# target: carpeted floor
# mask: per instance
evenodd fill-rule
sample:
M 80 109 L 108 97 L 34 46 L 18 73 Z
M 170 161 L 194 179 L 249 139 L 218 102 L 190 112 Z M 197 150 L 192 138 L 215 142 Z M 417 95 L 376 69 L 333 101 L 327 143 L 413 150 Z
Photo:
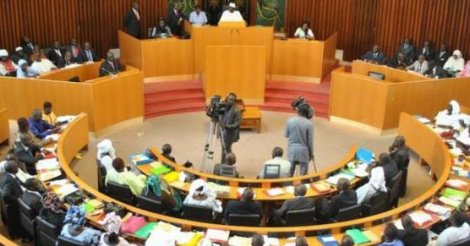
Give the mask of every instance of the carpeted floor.
M 117 152 L 118 156 L 127 159 L 130 154 L 141 152 L 148 147 L 154 146 L 160 148 L 165 143 L 170 143 L 173 147 L 173 154 L 180 164 L 190 159 L 199 170 L 203 156 L 204 146 L 207 139 L 209 125 L 209 120 L 203 112 L 196 112 L 162 117 L 145 121 L 140 123 L 129 123 L 114 127 L 98 138 L 91 138 L 88 152 L 83 154 L 83 159 L 75 163 L 74 169 L 85 181 L 96 187 L 96 164 L 95 160 L 97 143 L 103 139 L 108 138 L 112 140 Z M 317 168 L 320 170 L 336 163 L 342 159 L 353 145 L 369 148 L 377 154 L 387 150 L 395 135 L 380 136 L 358 128 L 338 123 L 333 123 L 321 118 L 314 118 L 314 144 Z M 241 131 L 241 140 L 233 145 L 233 150 L 237 157 L 237 170 L 246 177 L 255 177 L 261 169 L 262 163 L 270 158 L 273 146 L 279 146 L 285 149 L 287 144 L 284 134 L 284 127 L 287 119 L 294 114 L 262 111 L 262 130 L 260 134 L 253 131 Z M 426 169 L 418 165 L 414 157 L 410 165 L 410 173 L 417 174 L 408 180 L 409 185 L 407 196 L 400 202 L 405 202 L 419 195 L 431 186 L 433 182 L 427 173 Z M 206 172 L 212 170 L 213 163 L 219 162 L 220 156 L 220 143 L 216 142 L 214 159 L 212 163 L 206 163 L 205 168 Z M 314 172 L 311 164 L 309 171 Z

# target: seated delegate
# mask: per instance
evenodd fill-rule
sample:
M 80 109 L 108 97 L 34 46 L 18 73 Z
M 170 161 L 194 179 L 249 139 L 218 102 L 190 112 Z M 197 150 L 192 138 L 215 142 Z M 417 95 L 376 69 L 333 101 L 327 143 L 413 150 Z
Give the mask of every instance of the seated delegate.
M 298 27 L 294 35 L 294 37 L 304 39 L 314 40 L 314 35 L 311 29 L 310 28 L 310 22 L 306 21 L 304 21 L 300 27 Z
M 106 60 L 100 64 L 99 73 L 100 77 L 102 76 L 111 75 L 115 75 L 121 71 L 121 64 L 117 61 L 115 60 L 114 55 L 110 50 L 107 54 Z
M 281 178 L 285 178 L 290 177 L 290 172 L 291 164 L 289 161 L 282 158 L 283 154 L 283 149 L 279 147 L 275 147 L 272 152 L 272 159 L 265 162 L 262 169 L 257 177 L 261 178 L 265 178 L 266 174 L 265 173 L 266 169 L 266 165 L 279 165 L 279 177 Z
M 174 214 L 180 214 L 182 207 L 182 201 L 180 197 L 178 192 L 177 192 L 170 186 L 166 182 L 166 181 L 155 175 L 152 175 L 147 178 L 145 187 L 142 192 L 142 195 L 153 200 L 161 201 L 164 210 Z
M 167 38 L 172 36 L 172 33 L 170 28 L 162 17 L 160 19 L 157 26 L 151 28 L 149 36 L 151 38 Z
M 406 67 L 409 71 L 413 71 L 418 73 L 423 74 L 429 69 L 428 60 L 427 62 L 424 55 L 419 55 L 417 60 L 412 64 L 411 65 Z
M 318 203 L 316 209 L 318 218 L 323 221 L 327 221 L 331 218 L 335 218 L 337 215 L 340 209 L 352 206 L 357 204 L 357 196 L 356 191 L 350 188 L 350 184 L 349 180 L 341 177 L 338 181 L 336 186 L 339 192 L 329 200 L 324 198 Z
M 116 153 L 115 149 L 112 144 L 111 140 L 107 139 L 103 139 L 97 146 L 97 161 L 105 168 L 107 173 L 111 171 L 115 170 L 112 163 L 113 161 L 116 157 Z
M 460 72 L 464 69 L 465 62 L 461 52 L 460 50 L 454 50 L 453 54 L 448 59 L 444 65 L 443 67 L 449 74 L 449 75 L 454 77 Z
M 142 175 L 138 175 L 126 169 L 124 162 L 121 158 L 117 157 L 112 161 L 112 165 L 115 169 L 109 171 L 106 176 L 105 182 L 106 186 L 110 181 L 123 185 L 127 185 L 131 191 L 135 195 L 140 195 L 145 186 L 146 176 Z
M 386 59 L 384 53 L 379 50 L 379 46 L 377 45 L 378 44 L 374 45 L 371 51 L 369 51 L 361 57 L 362 60 L 366 62 L 369 62 L 375 64 L 384 64 Z
M 378 161 L 373 164 L 370 165 L 374 165 L 370 172 L 369 182 L 365 184 L 360 187 L 356 190 L 358 203 L 361 203 L 369 201 L 369 199 L 379 192 L 387 192 L 387 188 L 386 186 L 384 170 L 382 166 L 380 161 Z
M 223 12 L 219 21 L 220 22 L 244 22 L 244 20 L 242 16 L 237 8 L 236 3 L 232 2 L 228 4 L 228 9 Z
M 306 193 L 306 188 L 304 184 L 301 184 L 296 186 L 294 190 L 294 193 L 295 199 L 285 200 L 281 207 L 277 210 L 274 211 L 273 216 L 274 222 L 276 225 L 280 225 L 282 220 L 286 220 L 285 219 L 287 212 L 291 211 L 307 209 L 313 208 L 314 204 L 314 200 L 310 198 L 305 197 Z
M 231 177 L 238 177 L 240 176 L 236 169 L 235 165 L 236 161 L 236 157 L 234 153 L 228 153 L 225 157 L 225 159 L 224 163 L 214 165 L 214 172 L 213 170 L 214 175 L 224 176 Z
M 194 10 L 190 13 L 189 20 L 190 23 L 194 25 L 204 25 L 208 22 L 207 17 L 205 12 L 201 10 L 201 6 L 199 4 L 197 5 L 196 5 Z
M 465 114 L 461 114 L 460 110 L 460 106 L 458 102 L 455 100 L 451 100 L 448 105 L 446 109 L 447 110 L 440 111 L 435 118 L 435 125 L 442 127 L 449 128 L 455 128 L 455 129 L 459 128 L 460 124 L 460 120 L 464 118 L 466 116 Z
M 222 206 L 222 202 L 216 199 L 216 195 L 209 187 L 206 181 L 201 179 L 197 179 L 192 182 L 190 186 L 189 193 L 184 200 L 183 204 L 194 205 L 206 207 L 212 209 L 214 213 L 221 213 L 223 209 Z
M 33 134 L 40 139 L 43 139 L 52 134 L 59 132 L 60 128 L 56 128 L 56 127 L 48 123 L 42 119 L 42 111 L 39 109 L 35 109 L 32 111 L 32 115 L 29 120 L 30 127 Z
M 16 141 L 19 141 L 22 135 L 29 135 L 33 144 L 39 146 L 39 147 L 43 147 L 53 142 L 53 140 L 49 138 L 40 139 L 33 134 L 30 128 L 30 124 L 28 120 L 26 118 L 22 117 L 18 118 L 17 122 L 18 130 L 18 136 L 16 137 Z
M 224 218 L 227 223 L 229 222 L 229 218 L 230 214 L 256 214 L 260 216 L 261 219 L 263 215 L 262 205 L 258 201 L 253 200 L 254 196 L 254 192 L 252 188 L 248 187 L 244 189 L 244 190 L 239 201 L 231 201 L 228 203 L 226 208 L 224 212 Z

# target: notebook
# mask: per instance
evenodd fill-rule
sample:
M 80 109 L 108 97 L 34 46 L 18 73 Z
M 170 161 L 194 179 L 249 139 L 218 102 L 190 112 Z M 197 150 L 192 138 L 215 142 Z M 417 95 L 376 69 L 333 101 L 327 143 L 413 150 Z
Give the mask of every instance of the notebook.
M 339 245 L 336 239 L 330 235 L 322 235 L 324 236 L 319 236 L 317 237 L 318 241 L 320 241 L 322 245 L 327 246 L 337 246 Z
M 448 198 L 450 198 L 456 200 L 463 201 L 467 195 L 466 192 L 451 188 L 445 188 L 442 194 L 444 196 Z
M 163 165 L 162 165 L 158 167 L 156 167 L 151 169 L 150 172 L 154 175 L 159 176 L 167 173 L 171 171 L 172 170 L 167 167 Z
M 331 189 L 330 185 L 327 183 L 323 181 L 319 181 L 311 184 L 312 189 L 316 190 L 317 192 L 322 193 L 329 192 Z
M 282 195 L 286 192 L 281 188 L 272 188 L 266 191 L 267 195 L 272 197 Z

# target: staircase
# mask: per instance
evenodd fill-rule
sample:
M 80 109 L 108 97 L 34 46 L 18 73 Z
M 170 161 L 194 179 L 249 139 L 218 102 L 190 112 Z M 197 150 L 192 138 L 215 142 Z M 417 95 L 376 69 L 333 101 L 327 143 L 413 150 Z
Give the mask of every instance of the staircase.
M 145 112 L 144 117 L 147 119 L 172 114 L 201 111 L 205 110 L 205 100 L 202 87 L 202 81 L 196 80 L 188 81 L 152 82 L 144 84 L 144 96 Z M 265 92 L 265 103 L 260 106 L 261 110 L 295 113 L 291 106 L 291 102 L 299 96 L 303 96 L 308 103 L 314 108 L 315 117 L 329 118 L 329 104 L 330 84 L 331 74 L 319 84 L 306 83 L 302 82 L 278 81 L 267 81 Z
M 172 114 L 200 111 L 205 110 L 205 100 L 202 88 L 202 82 L 198 80 L 193 80 L 189 81 L 182 81 L 160 82 L 146 83 L 144 86 L 144 117 L 147 119 Z
M 329 105 L 330 85 L 330 81 L 323 80 L 321 84 L 316 84 L 299 82 L 277 81 L 266 81 L 265 98 L 265 103 L 261 107 L 262 110 L 283 112 L 294 112 L 291 106 L 292 101 L 302 95 L 308 103 L 314 108 L 315 117 L 329 118 Z

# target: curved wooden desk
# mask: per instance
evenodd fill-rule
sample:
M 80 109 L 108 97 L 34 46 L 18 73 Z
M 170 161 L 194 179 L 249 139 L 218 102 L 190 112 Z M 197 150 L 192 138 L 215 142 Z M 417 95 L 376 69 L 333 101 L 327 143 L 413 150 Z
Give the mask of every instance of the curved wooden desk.
M 89 126 L 92 131 L 97 133 L 105 128 L 126 120 L 143 117 L 143 79 L 140 71 L 130 66 L 126 66 L 126 70 L 115 76 L 96 77 L 100 63 L 98 62 L 71 68 L 58 70 L 44 75 L 37 79 L 23 79 L 8 77 L 0 77 L 0 107 L 12 109 L 8 111 L 9 119 L 16 119 L 20 117 L 30 116 L 32 109 L 41 108 L 44 101 L 50 101 L 54 106 L 54 110 L 57 115 L 87 113 L 89 117 Z M 66 81 L 72 76 L 78 76 L 82 79 L 93 78 L 79 83 Z
M 61 167 L 68 178 L 77 184 L 80 188 L 89 193 L 98 199 L 108 202 L 114 202 L 126 208 L 130 211 L 148 217 L 150 221 L 160 220 L 175 224 L 182 225 L 183 229 L 202 228 L 211 228 L 243 232 L 254 232 L 262 234 L 271 233 L 281 233 L 294 232 L 298 235 L 304 235 L 310 232 L 323 232 L 328 231 L 334 234 L 338 234 L 343 230 L 353 226 L 361 228 L 375 228 L 374 225 L 397 218 L 401 215 L 409 211 L 420 207 L 434 196 L 444 184 L 448 177 L 451 169 L 451 159 L 447 149 L 441 138 L 437 135 L 429 128 L 421 123 L 412 116 L 402 114 L 400 125 L 400 132 L 406 137 L 410 144 L 410 147 L 419 155 L 424 157 L 436 175 L 437 181 L 435 185 L 416 199 L 399 207 L 380 214 L 349 221 L 331 224 L 293 227 L 255 227 L 233 226 L 197 222 L 171 217 L 149 212 L 117 201 L 101 193 L 80 179 L 71 169 L 70 164 L 76 153 L 87 146 L 88 142 L 88 127 L 86 114 L 80 114 L 63 133 L 59 140 L 57 152 Z M 426 153 L 421 153 L 424 149 L 417 143 L 420 142 L 433 143 L 428 147 L 432 148 L 429 152 L 434 153 L 434 157 L 430 158 Z M 316 240 L 311 238 L 308 240 Z M 424 134 L 423 136 L 417 134 Z
M 9 125 L 8 118 L 8 113 L 6 108 L 0 108 L 0 145 L 6 143 L 7 145 L 10 137 Z
M 467 93 L 470 89 L 470 78 L 453 78 L 434 80 L 401 70 L 395 69 L 380 65 L 371 64 L 360 61 L 354 61 L 352 65 L 352 73 L 347 72 L 341 67 L 333 71 L 332 78 L 330 114 L 332 119 L 344 119 L 369 126 L 379 131 L 396 128 L 399 124 L 400 113 L 418 114 L 428 118 L 433 118 L 437 112 L 445 108 L 449 101 L 454 99 L 463 105 L 470 105 L 470 98 Z M 380 72 L 386 75 L 384 81 L 376 80 L 367 76 L 368 71 Z
M 345 158 L 336 164 L 329 167 L 328 168 L 317 173 L 313 173 L 308 175 L 277 179 L 261 179 L 235 178 L 220 176 L 195 170 L 196 169 L 186 168 L 181 164 L 174 163 L 163 156 L 156 148 L 152 148 L 153 153 L 159 158 L 159 160 L 173 167 L 178 172 L 183 171 L 194 175 L 209 182 L 214 182 L 220 184 L 224 184 L 228 186 L 230 191 L 225 195 L 218 195 L 218 198 L 222 199 L 237 200 L 240 196 L 238 189 L 240 187 L 252 186 L 255 193 L 255 200 L 262 201 L 279 201 L 288 199 L 292 199 L 295 197 L 293 193 L 287 192 L 281 195 L 275 196 L 269 196 L 267 193 L 270 188 L 277 187 L 284 187 L 290 184 L 295 185 L 303 183 L 308 184 L 322 180 L 324 184 L 327 177 L 345 167 L 347 163 L 354 159 L 357 148 L 353 145 Z M 309 187 L 306 194 L 307 197 L 318 197 L 330 195 L 336 191 L 335 186 L 329 186 L 331 187 L 330 191 L 321 193 L 316 190 Z M 189 191 L 190 183 L 173 182 L 169 184 L 177 189 L 187 192 Z M 146 175 L 151 175 L 152 166 L 149 164 L 142 165 L 136 167 Z M 354 178 L 351 182 L 355 184 L 360 181 L 360 178 Z

